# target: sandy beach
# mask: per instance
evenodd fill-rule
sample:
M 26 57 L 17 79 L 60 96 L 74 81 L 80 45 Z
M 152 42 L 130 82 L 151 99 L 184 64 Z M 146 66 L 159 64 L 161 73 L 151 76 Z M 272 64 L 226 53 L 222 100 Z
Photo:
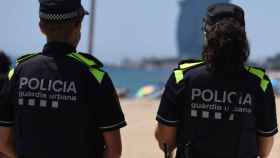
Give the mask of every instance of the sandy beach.
M 163 153 L 159 149 L 157 143 L 154 137 L 154 129 L 157 123 L 155 120 L 156 112 L 158 107 L 159 101 L 155 100 L 154 101 L 146 100 L 121 100 L 121 101 L 128 125 L 128 126 L 122 129 L 123 145 L 123 153 L 122 158 L 159 158 L 164 157 Z M 276 137 L 273 149 L 269 158 L 280 158 L 280 133 Z M 280 98 L 277 99 L 278 115 L 278 125 L 280 122 Z

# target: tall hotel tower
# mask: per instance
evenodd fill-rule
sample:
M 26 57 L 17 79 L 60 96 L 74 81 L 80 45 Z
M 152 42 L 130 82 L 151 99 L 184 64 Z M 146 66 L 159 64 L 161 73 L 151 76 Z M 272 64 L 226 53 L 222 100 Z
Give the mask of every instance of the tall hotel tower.
M 181 0 L 179 4 L 180 4 L 180 10 L 178 22 L 177 35 L 178 51 L 180 59 L 181 58 L 196 58 L 196 59 L 201 57 L 202 47 L 203 47 L 202 30 L 202 21 L 205 14 L 208 6 L 215 3 L 229 3 L 230 0 Z

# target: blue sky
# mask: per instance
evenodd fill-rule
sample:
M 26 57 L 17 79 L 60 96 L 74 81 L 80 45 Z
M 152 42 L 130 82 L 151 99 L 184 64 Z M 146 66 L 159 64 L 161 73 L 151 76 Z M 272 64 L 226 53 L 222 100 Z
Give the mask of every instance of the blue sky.
M 95 48 L 94 55 L 106 62 L 118 62 L 125 58 L 137 59 L 154 56 L 159 57 L 175 56 L 177 51 L 176 44 L 176 28 L 179 5 L 177 0 L 97 0 L 95 39 Z M 0 31 L 0 48 L 5 50 L 12 56 L 17 56 L 29 52 L 40 51 L 45 39 L 40 33 L 38 26 L 38 9 L 39 5 L 37 0 L 5 0 L 1 2 L 0 9 L 1 28 Z M 251 46 L 251 59 L 258 60 L 262 60 L 266 57 L 271 56 L 280 51 L 279 37 L 280 33 L 280 12 L 279 8 L 280 4 L 279 0 L 262 1 L 248 0 L 233 0 L 233 2 L 242 6 L 246 11 L 247 31 Z M 87 44 L 88 22 L 88 18 L 85 18 L 82 39 L 79 48 L 82 51 L 86 51 Z M 82 0 L 86 8 L 89 8 L 89 0 Z

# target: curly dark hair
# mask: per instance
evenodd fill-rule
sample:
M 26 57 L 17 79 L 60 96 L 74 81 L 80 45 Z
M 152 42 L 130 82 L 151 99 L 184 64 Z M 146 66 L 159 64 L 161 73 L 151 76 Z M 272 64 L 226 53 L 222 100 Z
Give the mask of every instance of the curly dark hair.
M 245 27 L 240 24 L 236 19 L 232 18 L 223 18 L 216 23 L 211 25 L 206 23 L 204 27 L 205 35 L 205 41 L 204 48 L 202 54 L 203 58 L 209 65 L 212 70 L 231 72 L 239 70 L 243 67 L 249 56 L 250 52 L 249 45 L 245 31 Z
M 0 74 L 7 74 L 9 71 L 11 66 L 11 62 L 9 57 L 4 53 L 5 52 L 0 50 Z

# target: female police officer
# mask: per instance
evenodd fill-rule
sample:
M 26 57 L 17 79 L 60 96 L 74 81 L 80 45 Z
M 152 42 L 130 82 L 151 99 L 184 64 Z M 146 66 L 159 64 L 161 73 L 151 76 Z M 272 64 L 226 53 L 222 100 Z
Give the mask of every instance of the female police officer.
M 259 156 L 263 158 L 267 157 L 271 149 L 273 141 L 273 135 L 277 133 L 277 126 L 275 104 L 275 100 L 271 84 L 263 69 L 244 65 L 249 55 L 249 48 L 246 36 L 245 28 L 244 13 L 240 7 L 232 4 L 216 4 L 209 7 L 205 18 L 203 27 L 204 35 L 204 43 L 203 60 L 188 60 L 181 62 L 168 81 L 160 105 L 157 116 L 158 126 L 156 130 L 156 137 L 161 148 L 170 152 L 177 146 L 177 158 L 184 158 L 188 157 L 199 158 L 255 158 Z

